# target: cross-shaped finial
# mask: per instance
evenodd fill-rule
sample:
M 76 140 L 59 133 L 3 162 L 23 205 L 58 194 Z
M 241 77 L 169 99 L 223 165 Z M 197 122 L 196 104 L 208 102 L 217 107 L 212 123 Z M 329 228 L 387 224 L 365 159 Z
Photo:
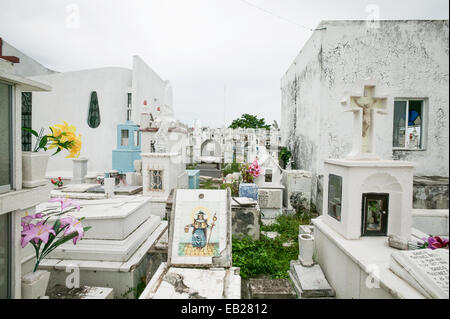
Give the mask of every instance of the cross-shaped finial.
M 353 147 L 351 152 L 347 158 L 362 159 L 374 159 L 379 158 L 374 154 L 373 143 L 373 135 L 374 137 L 373 124 L 374 112 L 381 114 L 387 114 L 386 110 L 387 106 L 387 98 L 383 98 L 375 97 L 374 91 L 376 86 L 368 85 L 364 87 L 364 96 L 351 96 L 342 102 L 342 104 L 345 108 L 345 112 L 353 112 L 354 116 L 353 143 Z

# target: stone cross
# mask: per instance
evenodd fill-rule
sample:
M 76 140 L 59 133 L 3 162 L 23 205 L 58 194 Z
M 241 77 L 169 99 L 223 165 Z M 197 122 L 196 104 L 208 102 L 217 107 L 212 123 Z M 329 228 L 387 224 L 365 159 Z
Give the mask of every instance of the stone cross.
M 386 110 L 387 106 L 387 98 L 383 97 L 374 97 L 375 86 L 368 85 L 364 87 L 364 96 L 352 96 L 347 100 L 343 101 L 342 104 L 345 108 L 345 112 L 352 112 L 354 115 L 353 128 L 353 147 L 351 152 L 347 158 L 354 158 L 369 159 L 369 157 L 374 159 L 377 158 L 374 154 L 373 143 L 374 129 L 373 131 L 374 121 L 374 112 L 381 114 L 387 114 Z

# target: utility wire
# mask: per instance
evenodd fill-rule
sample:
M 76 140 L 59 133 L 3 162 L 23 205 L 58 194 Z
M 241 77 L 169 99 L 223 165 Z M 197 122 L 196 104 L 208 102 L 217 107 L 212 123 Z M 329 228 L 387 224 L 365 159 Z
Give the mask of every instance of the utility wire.
M 265 13 L 273 16 L 281 20 L 283 20 L 290 23 L 295 25 L 301 28 L 307 29 L 311 31 L 313 31 L 314 30 L 304 25 L 299 24 L 296 22 L 287 18 L 281 16 L 275 13 L 261 7 L 250 2 L 246 0 L 238 0 L 244 3 Z

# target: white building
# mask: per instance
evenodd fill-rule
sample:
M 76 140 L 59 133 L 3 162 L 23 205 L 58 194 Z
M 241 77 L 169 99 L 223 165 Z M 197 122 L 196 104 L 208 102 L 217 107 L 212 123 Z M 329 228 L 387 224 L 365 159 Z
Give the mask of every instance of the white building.
M 282 100 L 282 118 L 281 127 L 282 145 L 288 146 L 292 152 L 297 168 L 310 171 L 314 174 L 312 192 L 320 207 L 325 160 L 329 158 L 341 158 L 351 150 L 353 118 L 351 114 L 342 112 L 342 100 L 350 96 L 364 96 L 364 86 L 376 86 L 375 96 L 387 99 L 387 116 L 375 116 L 374 127 L 377 133 L 373 142 L 375 150 L 382 158 L 404 160 L 416 163 L 414 176 L 449 176 L 449 128 L 448 124 L 449 106 L 449 26 L 448 21 L 409 21 L 382 21 L 373 24 L 363 21 L 325 21 L 320 24 L 287 71 L 281 80 Z
M 166 107 L 165 103 L 172 103 L 170 83 L 165 81 L 148 66 L 141 58 L 133 56 L 133 69 L 112 67 L 35 76 L 34 79 L 52 86 L 53 90 L 51 94 L 33 94 L 33 106 L 45 111 L 39 112 L 33 112 L 33 119 L 32 124 L 34 128 L 46 127 L 65 121 L 77 127 L 77 132 L 81 133 L 83 145 L 80 156 L 88 158 L 88 176 L 100 174 L 112 169 L 112 152 L 117 146 L 116 130 L 118 125 L 130 120 L 138 124 L 141 107 L 145 106 L 150 108 L 154 114 Z M 72 169 L 71 162 L 67 160 L 60 154 L 50 158 L 47 172 L 47 176 L 61 176 L 71 179 Z M 92 93 L 96 92 L 98 103 L 98 112 L 89 113 Z M 138 146 L 141 141 L 137 140 Z

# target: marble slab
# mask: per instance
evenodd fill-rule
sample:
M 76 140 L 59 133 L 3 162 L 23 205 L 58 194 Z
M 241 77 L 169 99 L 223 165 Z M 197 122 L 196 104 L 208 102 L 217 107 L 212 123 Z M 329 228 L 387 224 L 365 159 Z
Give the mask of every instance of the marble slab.
M 425 297 L 435 299 L 449 299 L 449 253 L 448 249 L 439 249 L 435 250 L 425 249 L 405 251 L 396 252 L 391 255 L 390 270 L 396 274 L 422 293 Z
M 283 191 L 280 189 L 259 189 L 258 192 L 258 202 L 261 209 L 281 209 L 283 205 Z

